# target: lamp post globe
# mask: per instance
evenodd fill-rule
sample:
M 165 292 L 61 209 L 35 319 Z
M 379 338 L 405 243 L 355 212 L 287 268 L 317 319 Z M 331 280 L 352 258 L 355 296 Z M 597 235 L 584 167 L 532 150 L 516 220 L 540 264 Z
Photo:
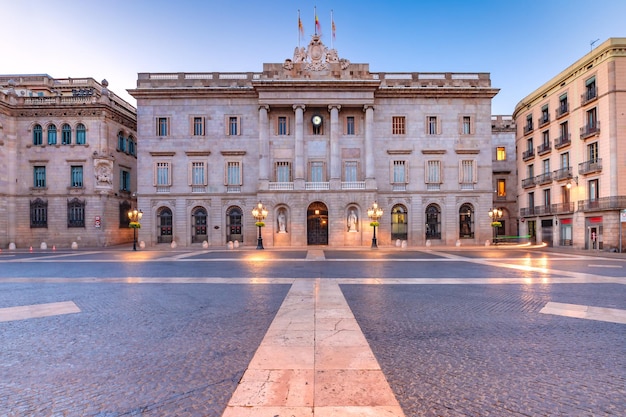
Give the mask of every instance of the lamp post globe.
M 379 225 L 378 220 L 383 216 L 383 210 L 378 205 L 376 200 L 369 209 L 368 207 L 367 214 L 370 219 L 373 230 L 373 234 L 371 246 L 372 249 L 377 249 L 376 227 Z
M 264 221 L 268 214 L 266 207 L 260 201 L 257 205 L 252 211 L 252 215 L 256 221 L 256 225 L 258 228 L 258 232 L 257 245 L 256 249 L 264 249 L 263 245 L 261 228 L 264 226 L 263 220 Z
M 128 213 L 129 221 L 130 219 L 129 227 L 133 228 L 133 251 L 137 251 L 137 229 L 140 228 L 140 222 L 143 215 L 143 211 L 135 209 L 129 211 Z
M 503 211 L 502 210 L 497 208 L 492 208 L 488 213 L 492 223 L 493 233 L 493 244 L 497 244 L 498 240 L 498 228 L 499 228 L 501 224 L 499 220 L 501 219 L 503 215 Z

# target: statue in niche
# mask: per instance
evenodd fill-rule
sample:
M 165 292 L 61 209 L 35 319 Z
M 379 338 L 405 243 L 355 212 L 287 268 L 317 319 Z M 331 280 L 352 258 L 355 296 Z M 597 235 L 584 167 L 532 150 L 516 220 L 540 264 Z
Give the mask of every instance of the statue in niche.
M 351 232 L 357 232 L 357 228 L 358 218 L 354 209 L 351 209 L 348 215 L 347 220 L 348 231 Z
M 277 220 L 278 222 L 278 227 L 279 233 L 286 233 L 286 217 L 285 210 L 281 209 L 278 214 Z

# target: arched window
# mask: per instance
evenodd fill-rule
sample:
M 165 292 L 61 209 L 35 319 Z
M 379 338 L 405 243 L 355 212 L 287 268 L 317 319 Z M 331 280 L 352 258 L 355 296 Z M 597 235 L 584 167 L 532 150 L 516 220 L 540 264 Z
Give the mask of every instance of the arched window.
M 68 201 L 68 208 L 67 206 L 68 214 L 68 227 L 85 227 L 85 200 L 82 201 L 76 198 Z
M 158 230 L 157 243 L 171 243 L 173 234 L 173 219 L 172 212 L 168 207 L 164 207 L 159 210 L 157 215 L 158 219 Z
M 128 201 L 124 201 L 119 204 L 119 227 L 122 228 L 128 228 L 130 223 L 130 218 L 128 217 L 128 213 L 131 209 L 131 205 Z
M 63 145 L 67 145 L 71 144 L 71 128 L 69 124 L 63 124 L 62 129 L 62 143 Z
M 37 146 L 43 144 L 43 140 L 42 138 L 43 134 L 43 130 L 41 125 L 37 124 L 33 127 L 33 145 Z
M 439 206 L 435 204 L 430 204 L 426 209 L 426 239 L 441 239 L 441 219 L 440 221 L 441 214 Z
M 463 204 L 459 211 L 459 238 L 474 238 L 474 233 L 473 224 L 474 210 L 472 204 Z
M 136 145 L 135 140 L 131 134 L 128 139 L 128 153 L 131 155 L 136 156 Z
M 84 124 L 80 123 L 76 126 L 76 144 L 82 145 L 86 144 L 86 129 Z
M 30 228 L 47 228 L 47 209 L 48 205 L 47 201 L 38 198 L 30 202 Z
M 202 207 L 196 207 L 192 212 L 192 218 L 193 222 L 192 229 L 192 243 L 200 243 L 207 240 L 207 211 Z
M 402 240 L 407 240 L 408 236 L 408 227 L 407 216 L 408 212 L 405 206 L 398 204 L 393 207 L 391 213 L 391 240 L 394 241 L 399 239 Z
M 231 242 L 237 241 L 241 243 L 243 238 L 242 231 L 242 220 L 243 214 L 241 208 L 237 207 L 230 207 L 226 213 L 226 221 L 227 227 L 226 238 L 227 242 Z
M 52 124 L 48 125 L 47 134 L 48 145 L 56 145 L 57 143 L 57 130 L 56 125 Z

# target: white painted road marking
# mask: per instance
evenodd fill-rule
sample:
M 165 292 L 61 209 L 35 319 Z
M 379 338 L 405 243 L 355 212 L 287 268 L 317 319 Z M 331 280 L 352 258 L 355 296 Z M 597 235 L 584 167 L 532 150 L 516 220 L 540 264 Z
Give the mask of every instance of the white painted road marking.
M 67 301 L 65 302 L 61 302 L 41 304 L 20 306 L 0 308 L 0 322 L 20 320 L 68 314 L 79 313 L 80 310 L 73 301 Z

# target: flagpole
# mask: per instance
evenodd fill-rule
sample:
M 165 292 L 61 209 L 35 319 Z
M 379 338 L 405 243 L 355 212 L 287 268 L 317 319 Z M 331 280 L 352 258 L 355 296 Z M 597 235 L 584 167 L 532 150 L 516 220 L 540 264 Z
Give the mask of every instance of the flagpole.
M 314 20 L 315 32 L 316 37 L 317 35 L 317 21 L 316 6 L 314 6 Z
M 331 8 L 331 49 L 334 49 L 334 24 L 333 15 L 333 11 Z
M 297 30 L 298 36 L 298 48 L 300 48 L 300 37 L 301 39 L 300 30 L 301 25 L 300 14 L 300 9 L 298 9 L 298 26 Z

